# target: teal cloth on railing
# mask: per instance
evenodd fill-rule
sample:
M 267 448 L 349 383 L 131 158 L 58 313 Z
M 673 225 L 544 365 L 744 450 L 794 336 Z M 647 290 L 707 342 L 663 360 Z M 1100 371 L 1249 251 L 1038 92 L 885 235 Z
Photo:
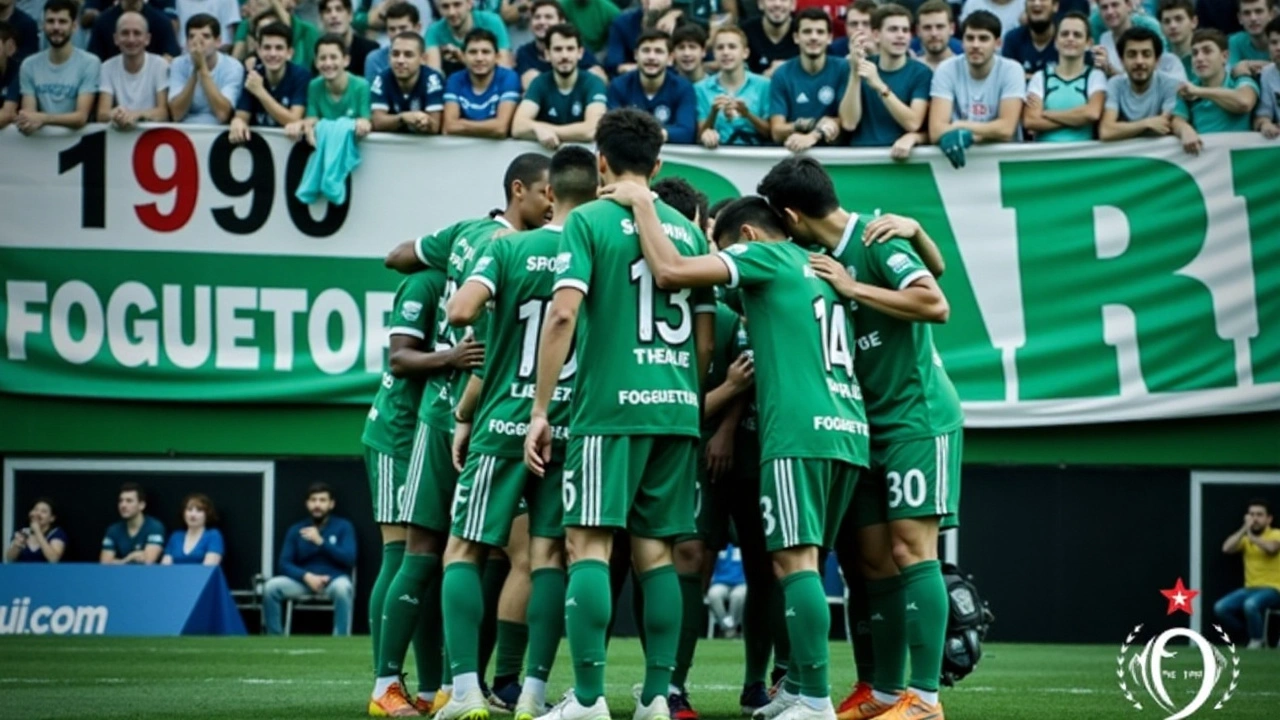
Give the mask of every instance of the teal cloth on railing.
M 320 120 L 315 127 L 316 147 L 308 161 L 295 195 L 300 201 L 309 204 L 324 196 L 331 204 L 343 205 L 347 198 L 346 182 L 349 175 L 361 162 L 360 154 L 356 147 L 355 120 L 350 117 L 330 120 Z

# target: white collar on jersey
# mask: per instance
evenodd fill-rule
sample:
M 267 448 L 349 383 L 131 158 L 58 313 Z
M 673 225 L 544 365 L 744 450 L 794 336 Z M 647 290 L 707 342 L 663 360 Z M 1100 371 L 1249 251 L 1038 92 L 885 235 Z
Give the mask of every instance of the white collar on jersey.
M 834 257 L 838 257 L 843 253 L 851 239 L 860 217 L 858 213 L 851 212 L 850 216 L 843 233 L 841 241 L 831 254 Z

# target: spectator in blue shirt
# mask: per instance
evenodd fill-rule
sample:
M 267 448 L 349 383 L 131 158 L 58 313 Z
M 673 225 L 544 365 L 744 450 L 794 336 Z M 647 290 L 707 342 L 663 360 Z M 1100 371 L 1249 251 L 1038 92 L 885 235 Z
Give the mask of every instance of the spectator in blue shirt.
M 801 153 L 817 144 L 834 142 L 839 135 L 838 110 L 849 79 L 850 68 L 847 60 L 826 55 L 831 39 L 831 18 L 820 8 L 806 8 L 795 16 L 795 38 L 801 54 L 777 69 L 771 79 L 770 123 L 773 140 L 784 145 L 792 152 Z
M 272 21 L 257 33 L 257 56 L 246 76 L 243 90 L 236 103 L 236 112 L 230 126 L 229 139 L 233 144 L 249 141 L 249 125 L 265 127 L 284 127 L 293 122 L 301 120 L 306 109 L 307 92 L 310 76 L 307 70 L 291 61 L 294 54 L 292 29 L 282 23 Z
M 562 7 L 558 0 L 535 0 L 532 5 L 529 28 L 534 39 L 516 49 L 515 70 L 520 76 L 523 88 L 527 90 L 535 79 L 541 74 L 552 70 L 552 63 L 548 54 L 548 32 L 553 27 L 567 22 L 566 16 Z M 581 58 L 578 62 L 578 69 L 596 75 L 604 83 L 608 82 L 609 78 L 590 49 L 584 47 Z
M 154 565 L 160 560 L 165 541 L 165 530 L 160 521 L 144 514 L 146 506 L 146 494 L 138 483 L 129 482 L 122 485 L 118 497 L 118 510 L 121 520 L 111 525 L 105 534 L 100 555 L 100 563 L 109 565 L 130 564 Z
M 1027 79 L 1049 66 L 1058 62 L 1059 57 L 1055 41 L 1057 32 L 1055 19 L 1058 6 L 1057 0 L 1027 0 L 1025 10 L 1027 22 L 1009 31 L 1002 40 L 1002 55 L 1021 64 Z
M 51 499 L 39 498 L 34 503 L 28 515 L 29 525 L 16 531 L 12 542 L 6 553 L 6 561 L 22 563 L 58 563 L 66 550 L 67 534 L 60 528 L 55 526 L 56 517 Z
M 694 142 L 697 124 L 697 101 L 692 85 L 669 67 L 671 46 L 669 35 L 655 28 L 642 32 L 635 51 L 637 69 L 615 78 L 608 88 L 608 108 L 636 108 L 652 114 L 663 126 L 664 140 L 669 143 L 690 144 Z
M 516 108 L 521 96 L 520 79 L 512 69 L 497 65 L 497 42 L 493 33 L 481 28 L 477 28 L 469 32 L 464 42 L 464 54 L 467 68 L 449 76 L 445 85 L 443 119 L 443 134 L 501 139 L 508 137 Z
M 217 522 L 218 517 L 214 505 L 207 495 L 200 493 L 192 493 L 183 500 L 183 520 L 186 526 L 186 531 L 175 531 L 170 537 L 161 561 L 162 565 L 177 565 L 199 564 L 210 566 L 218 566 L 225 553 L 224 541 L 219 530 L 209 527 Z
M 385 25 L 388 44 L 369 54 L 365 61 L 365 78 L 372 84 L 375 79 L 391 68 L 391 40 L 406 32 L 411 32 L 423 38 L 420 10 L 413 4 L 407 1 L 390 3 L 385 13 Z
M 731 544 L 718 554 L 709 588 L 706 597 L 709 609 L 717 625 L 727 637 L 735 637 L 742 622 L 747 590 L 745 577 L 740 549 Z
M 770 143 L 769 107 L 770 97 L 770 79 L 747 70 L 748 38 L 743 30 L 734 26 L 727 26 L 715 30 L 712 41 L 719 72 L 706 78 L 695 86 L 698 107 L 699 129 L 699 141 L 705 147 L 713 149 L 721 145 L 765 145 Z
M 672 0 L 640 0 L 639 7 L 622 12 L 610 24 L 604 64 L 605 69 L 611 76 L 615 77 L 636 69 L 637 65 L 635 53 L 644 30 L 657 28 L 669 36 L 684 13 L 681 9 L 672 7 Z
M 309 594 L 324 595 L 334 602 L 333 635 L 350 635 L 354 592 L 351 576 L 357 555 L 355 527 L 346 519 L 331 515 L 336 503 L 331 488 L 323 483 L 315 483 L 308 490 L 306 505 L 310 518 L 299 522 L 289 528 L 283 540 L 278 568 L 284 573 L 268 580 L 265 586 L 264 610 L 267 633 L 275 635 L 283 634 L 282 607 L 284 599 L 304 597 Z
M 391 67 L 373 80 L 371 87 L 372 124 L 375 131 L 406 132 L 421 134 L 436 134 L 440 132 L 444 98 L 444 77 L 432 68 L 421 63 L 421 57 L 424 46 L 421 36 L 412 32 L 403 32 L 392 40 Z
M 914 146 L 928 140 L 923 126 L 928 111 L 932 73 L 925 64 L 908 57 L 911 23 L 911 13 L 900 5 L 888 4 L 878 9 L 872 18 L 879 57 L 864 57 L 860 50 L 850 57 L 857 64 L 851 71 L 847 87 L 840 105 L 840 120 L 842 129 L 852 133 L 851 144 L 856 147 L 891 147 L 890 156 L 895 159 L 906 159 Z

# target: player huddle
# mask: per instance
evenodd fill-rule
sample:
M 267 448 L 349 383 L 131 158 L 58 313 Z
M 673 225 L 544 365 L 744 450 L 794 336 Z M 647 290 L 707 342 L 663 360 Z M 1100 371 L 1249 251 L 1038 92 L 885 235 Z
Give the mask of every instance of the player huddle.
M 487 720 L 492 709 L 513 711 L 516 720 L 605 720 L 604 675 L 619 567 L 631 571 L 645 653 L 645 675 L 635 690 L 635 720 L 693 720 L 685 682 L 704 620 L 704 569 L 732 526 L 748 571 L 743 709 L 757 720 L 942 719 L 938 693 L 949 602 L 936 552 L 939 525 L 954 524 L 958 507 L 962 417 L 958 398 L 933 345 L 930 323 L 946 322 L 949 307 L 934 278 L 944 269 L 936 247 L 915 221 L 895 216 L 865 217 L 842 210 L 830 177 L 812 158 L 788 158 L 769 171 L 755 195 L 726 203 L 711 218 L 687 183 L 663 181 L 650 190 L 663 140 L 661 125 L 646 113 L 618 109 L 603 116 L 596 133 L 597 155 L 579 146 L 515 158 L 502 181 L 508 207 L 396 247 L 387 264 L 409 272 L 394 300 L 388 368 L 366 424 L 367 465 L 385 556 L 370 605 L 376 680 L 368 711 L 377 717 L 433 714 L 440 720 Z M 859 681 L 838 709 L 830 700 L 828 637 L 830 620 L 819 554 L 835 547 L 859 630 L 853 646 Z M 549 706 L 546 684 L 562 636 L 568 638 L 574 686 Z M 418 660 L 418 694 L 410 694 L 401 667 L 411 642 Z M 769 655 L 774 655 L 774 693 L 765 692 Z M 494 690 L 483 680 L 496 650 Z

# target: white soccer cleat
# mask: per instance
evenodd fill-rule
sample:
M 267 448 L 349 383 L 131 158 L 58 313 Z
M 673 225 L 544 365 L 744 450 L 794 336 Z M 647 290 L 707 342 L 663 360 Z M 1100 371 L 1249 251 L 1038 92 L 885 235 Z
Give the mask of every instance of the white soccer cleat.
M 545 714 L 548 710 L 547 705 L 533 694 L 522 691 L 517 701 L 514 711 L 514 720 L 534 720 L 539 716 Z
M 610 720 L 610 714 L 604 696 L 599 697 L 591 706 L 583 706 L 577 699 L 573 692 L 569 691 L 562 700 L 549 710 L 546 714 L 539 716 L 534 720 Z
M 665 695 L 658 695 L 653 698 L 648 706 L 641 704 L 637 698 L 637 706 L 633 716 L 633 720 L 671 720 L 667 699 Z
M 463 695 L 453 695 L 444 706 L 437 711 L 434 716 L 435 720 L 490 720 L 490 706 L 482 690 L 477 686 Z
M 792 702 L 792 704 L 778 716 L 776 720 L 836 720 L 835 709 L 829 704 L 823 709 L 814 709 L 802 701 Z
M 778 693 L 773 697 L 769 704 L 757 709 L 752 714 L 752 720 L 773 720 L 779 717 L 787 710 L 794 705 L 799 704 L 800 700 L 798 695 L 792 695 L 780 689 Z

